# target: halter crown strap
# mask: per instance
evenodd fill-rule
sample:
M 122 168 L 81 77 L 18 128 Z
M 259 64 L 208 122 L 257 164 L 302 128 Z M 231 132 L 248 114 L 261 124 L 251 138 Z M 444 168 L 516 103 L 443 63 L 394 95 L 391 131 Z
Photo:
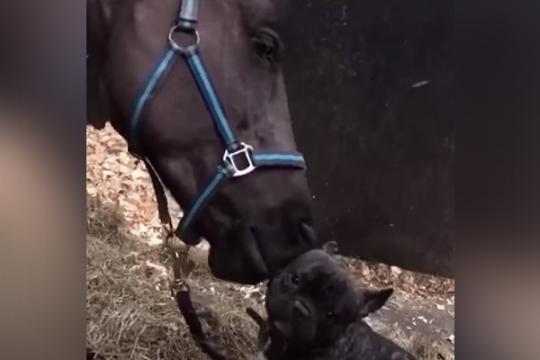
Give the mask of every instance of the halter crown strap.
M 239 141 L 230 125 L 223 106 L 216 92 L 199 52 L 200 37 L 196 29 L 199 0 L 183 0 L 177 20 L 170 30 L 168 40 L 168 47 L 155 66 L 136 101 L 132 117 L 129 138 L 130 151 L 137 156 L 142 157 L 142 149 L 138 136 L 140 132 L 140 126 L 146 106 L 156 92 L 159 85 L 174 63 L 178 54 L 182 55 L 195 81 L 214 124 L 217 132 L 223 143 L 225 150 L 222 161 L 218 166 L 214 174 L 195 198 L 186 214 L 182 219 L 176 233 L 187 243 L 192 244 L 198 242 L 198 237 L 192 229 L 197 216 L 205 207 L 224 182 L 228 179 L 247 175 L 260 167 L 285 167 L 305 169 L 305 162 L 303 156 L 296 152 L 279 152 L 271 153 L 255 151 L 251 145 Z M 188 45 L 180 45 L 174 39 L 174 35 L 179 32 L 191 35 L 193 42 Z M 162 219 L 167 217 L 159 215 Z M 158 204 L 161 210 L 162 205 Z

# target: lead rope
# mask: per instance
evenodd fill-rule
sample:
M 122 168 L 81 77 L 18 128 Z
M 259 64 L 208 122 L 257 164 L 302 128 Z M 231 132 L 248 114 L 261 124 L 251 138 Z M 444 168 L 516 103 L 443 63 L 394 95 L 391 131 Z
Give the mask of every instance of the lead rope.
M 183 268 L 187 267 L 182 261 L 186 262 L 189 255 L 190 245 L 187 245 L 186 250 L 181 252 L 176 248 L 174 247 L 173 242 L 175 235 L 174 227 L 172 221 L 168 208 L 168 201 L 165 192 L 165 187 L 153 166 L 148 158 L 145 156 L 143 160 L 151 179 L 158 204 L 158 212 L 160 221 L 165 232 L 165 237 L 163 245 L 170 257 L 172 262 L 171 266 L 172 268 L 173 278 L 170 285 L 171 296 L 174 298 L 179 291 L 185 286 L 184 277 L 188 274 L 184 274 Z
M 170 255 L 173 278 L 169 285 L 170 292 L 171 296 L 175 301 L 193 337 L 201 349 L 214 360 L 227 360 L 227 357 L 223 355 L 224 351 L 221 347 L 209 340 L 204 332 L 196 311 L 191 300 L 190 289 L 185 279 L 189 272 L 182 270 L 187 267 L 183 264 L 187 261 L 191 246 L 187 244 L 186 250 L 181 252 L 174 247 L 173 242 L 175 235 L 174 227 L 172 221 L 168 208 L 168 203 L 165 191 L 165 187 L 149 159 L 145 156 L 144 161 L 145 165 L 150 175 L 158 204 L 158 210 L 160 221 L 165 231 L 164 247 Z
M 175 301 L 192 335 L 197 343 L 205 353 L 215 360 L 227 360 L 227 356 L 222 355 L 224 350 L 209 340 L 204 332 L 196 311 L 191 300 L 190 289 L 184 278 L 188 275 L 188 271 L 182 271 L 185 267 L 183 262 L 187 262 L 190 247 L 187 243 L 186 251 L 180 252 L 174 247 L 173 242 L 175 235 L 172 219 L 169 212 L 167 199 L 164 185 L 148 158 L 144 156 L 144 163 L 150 175 L 158 204 L 158 210 L 160 221 L 165 231 L 164 247 L 169 254 L 172 262 L 171 266 L 173 275 L 173 278 L 169 285 L 170 295 Z

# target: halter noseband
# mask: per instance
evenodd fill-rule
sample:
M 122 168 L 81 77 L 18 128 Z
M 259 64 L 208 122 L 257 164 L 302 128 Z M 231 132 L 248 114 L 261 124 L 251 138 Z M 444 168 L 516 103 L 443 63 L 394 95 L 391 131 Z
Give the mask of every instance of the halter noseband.
M 179 53 L 183 56 L 192 74 L 213 121 L 217 132 L 225 147 L 224 155 L 213 176 L 198 194 L 185 216 L 181 220 L 178 231 L 181 239 L 188 243 L 196 243 L 198 236 L 191 229 L 196 217 L 209 201 L 226 179 L 248 175 L 259 167 L 287 167 L 305 169 L 306 167 L 303 156 L 296 152 L 281 152 L 269 153 L 256 151 L 252 146 L 238 140 L 226 117 L 224 109 L 215 91 L 198 51 L 200 38 L 196 29 L 199 0 L 183 0 L 180 12 L 176 22 L 169 32 L 167 49 L 153 70 L 136 102 L 131 121 L 131 127 L 129 137 L 130 152 L 139 157 L 143 157 L 138 136 L 143 112 L 145 108 L 160 82 L 168 72 Z M 174 33 L 184 33 L 192 36 L 194 40 L 190 45 L 184 46 L 179 45 L 173 38 Z M 153 179 L 158 176 L 146 157 L 144 158 Z

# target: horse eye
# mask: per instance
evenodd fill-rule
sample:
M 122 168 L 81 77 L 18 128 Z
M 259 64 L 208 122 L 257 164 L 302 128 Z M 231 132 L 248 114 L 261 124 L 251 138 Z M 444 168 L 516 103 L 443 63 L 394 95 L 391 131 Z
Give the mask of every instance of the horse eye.
M 335 318 L 336 314 L 334 312 L 330 311 L 327 313 L 328 318 Z
M 261 31 L 252 39 L 254 46 L 256 52 L 258 56 L 264 59 L 271 61 L 275 61 L 276 59 L 279 48 L 279 41 L 277 36 L 267 31 Z

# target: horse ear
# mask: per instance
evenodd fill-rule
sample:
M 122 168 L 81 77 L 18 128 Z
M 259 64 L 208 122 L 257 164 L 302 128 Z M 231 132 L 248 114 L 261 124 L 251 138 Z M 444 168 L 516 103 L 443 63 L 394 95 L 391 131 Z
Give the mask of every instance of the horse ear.
M 110 115 L 109 100 L 103 76 L 103 72 L 106 54 L 106 49 L 111 18 L 111 12 L 112 2 L 109 0 L 88 0 L 87 5 L 87 123 L 99 129 L 103 128 Z
M 359 314 L 361 318 L 365 317 L 370 314 L 382 308 L 392 294 L 393 292 L 393 288 L 388 288 L 381 290 L 362 290 L 360 295 Z
M 322 246 L 322 250 L 326 252 L 327 254 L 332 256 L 338 253 L 338 245 L 336 241 L 330 241 L 325 243 Z

